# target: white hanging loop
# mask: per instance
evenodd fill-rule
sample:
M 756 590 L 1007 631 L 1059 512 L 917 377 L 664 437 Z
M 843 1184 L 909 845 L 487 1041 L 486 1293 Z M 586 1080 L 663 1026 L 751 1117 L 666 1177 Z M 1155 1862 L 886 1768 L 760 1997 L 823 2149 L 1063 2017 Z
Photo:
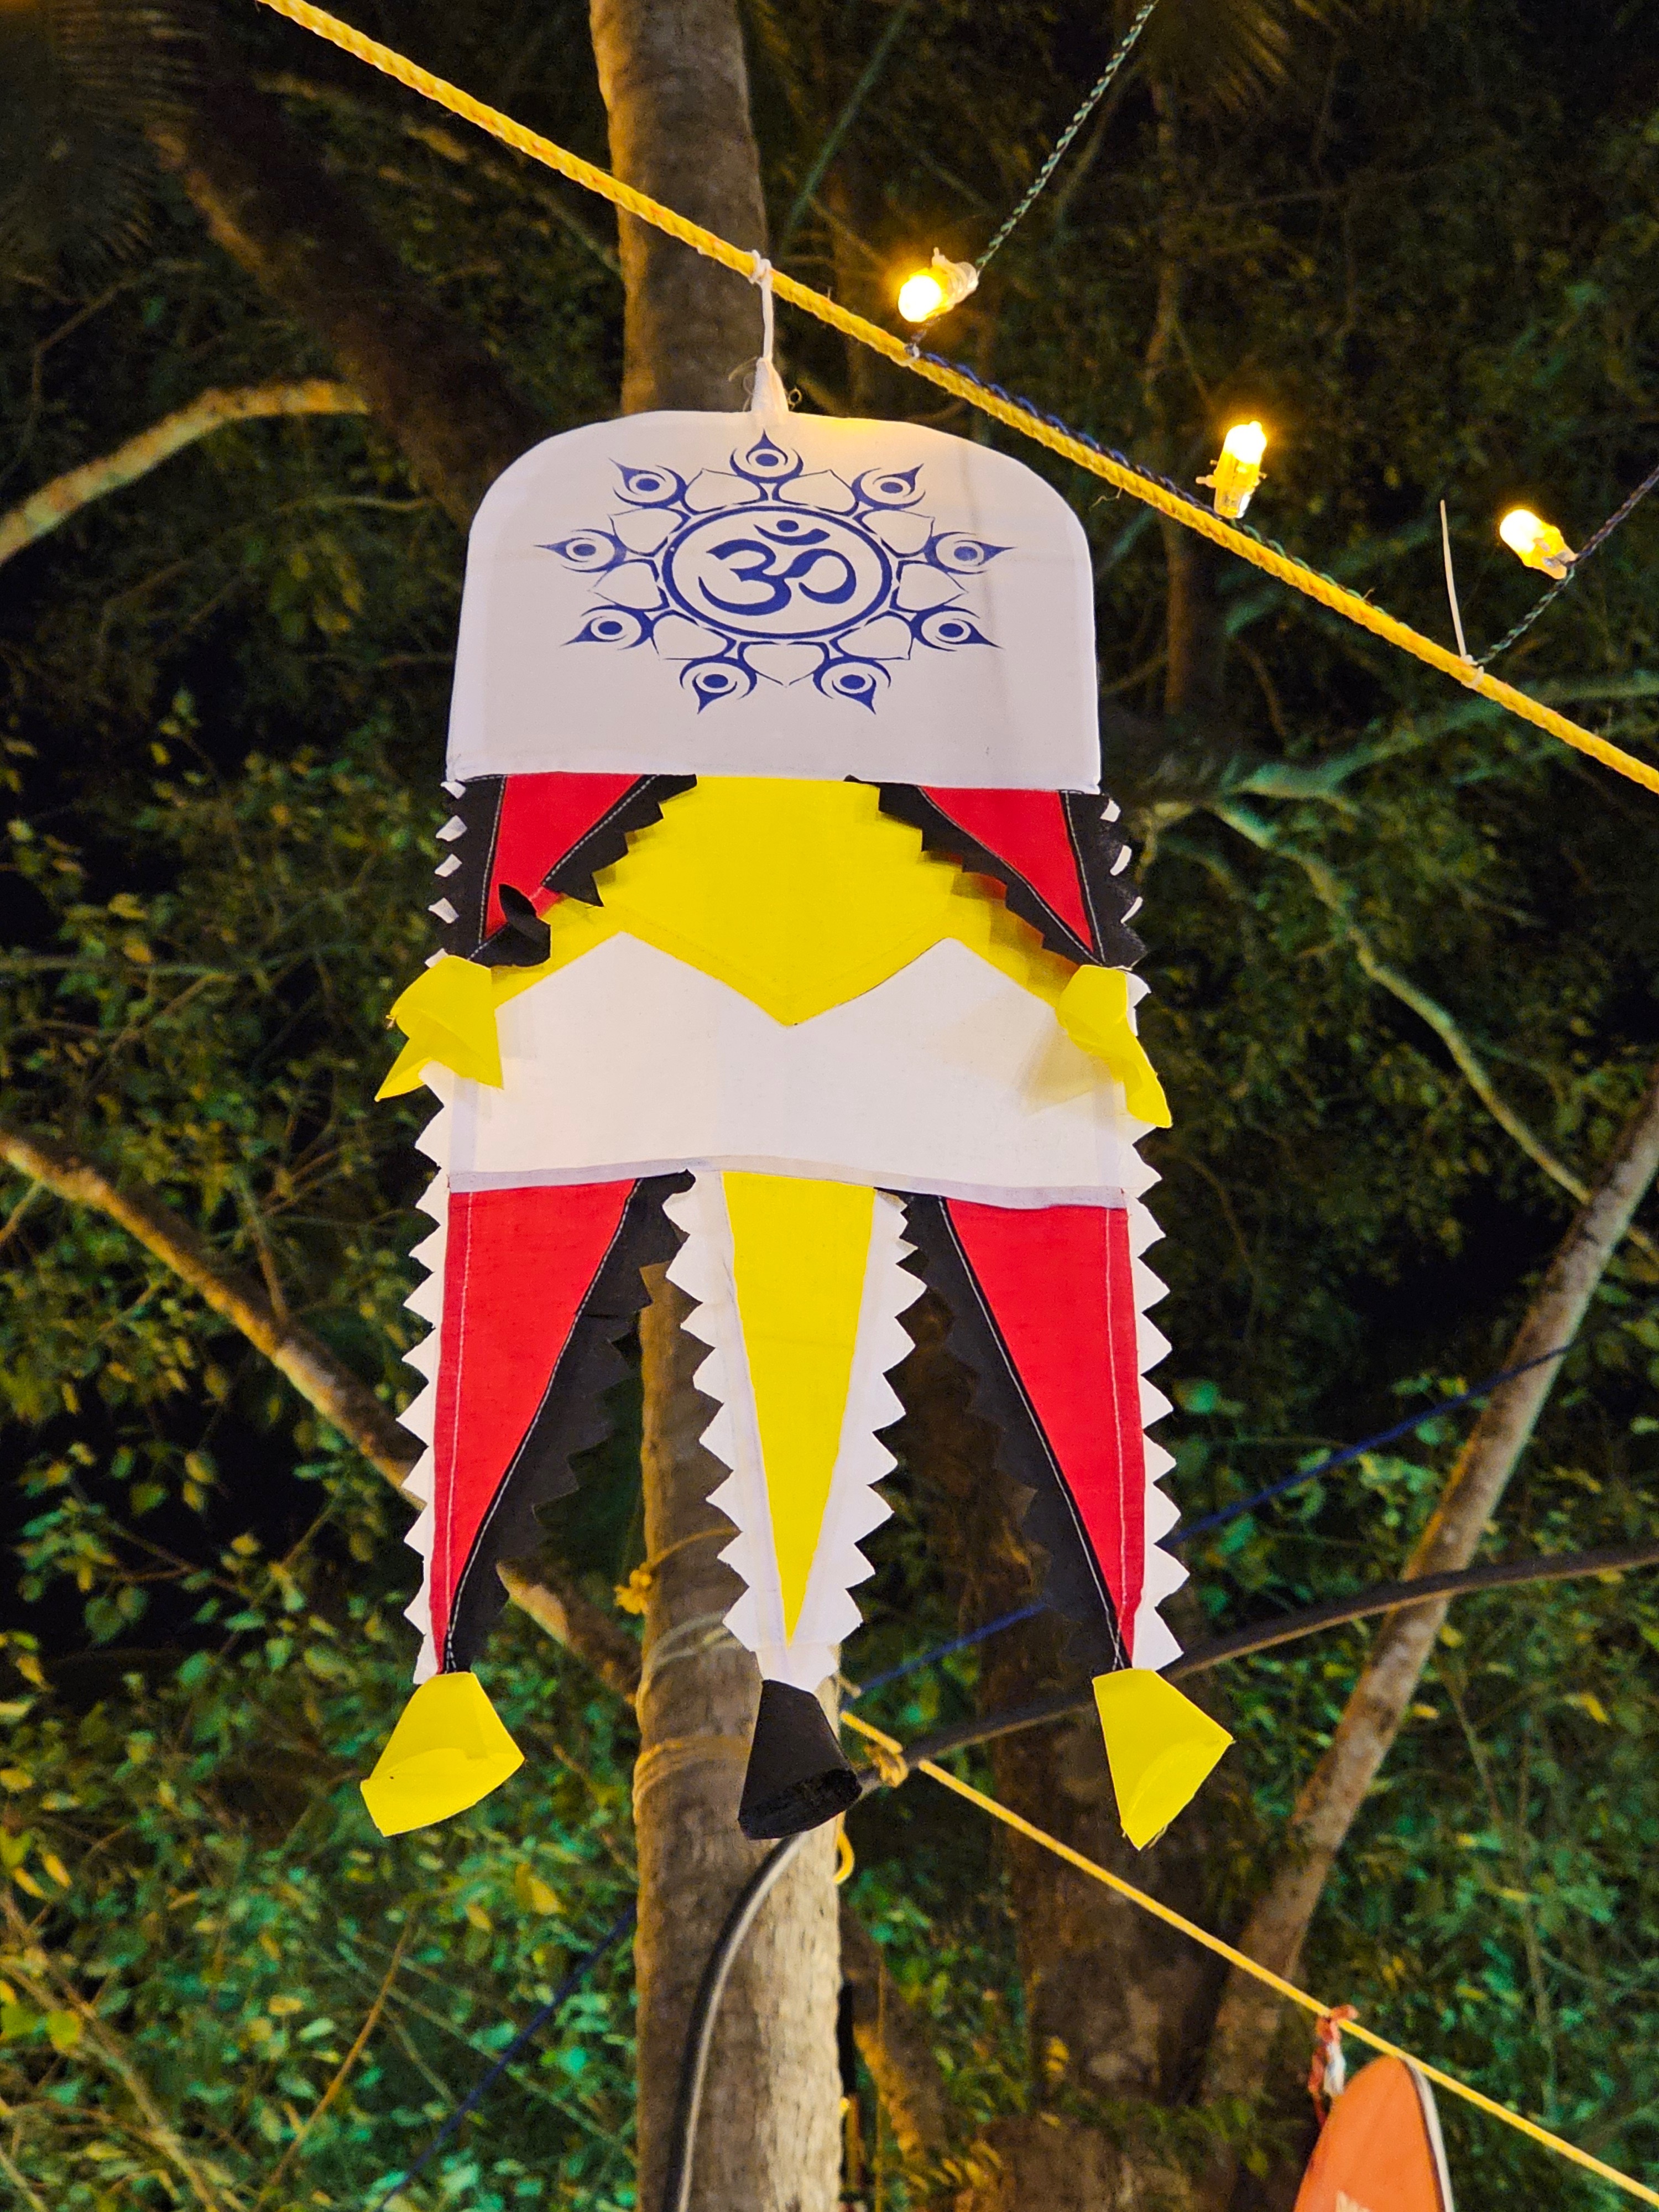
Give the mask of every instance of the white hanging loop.
M 750 391 L 750 410 L 758 416 L 773 417 L 788 415 L 789 401 L 786 388 L 774 362 L 775 311 L 772 263 L 757 250 L 748 279 L 760 289 L 763 311 L 763 351 L 755 362 Z

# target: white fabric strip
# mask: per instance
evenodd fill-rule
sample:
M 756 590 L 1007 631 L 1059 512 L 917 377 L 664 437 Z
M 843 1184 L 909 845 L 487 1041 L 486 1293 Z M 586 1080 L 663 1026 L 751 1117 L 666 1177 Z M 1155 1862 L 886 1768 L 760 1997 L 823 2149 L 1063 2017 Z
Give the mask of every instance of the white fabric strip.
M 738 1532 L 720 1555 L 744 1583 L 744 1590 L 725 1620 L 733 1637 L 756 1655 L 763 1676 L 811 1692 L 836 1668 L 840 1644 L 861 1618 L 849 1590 L 872 1572 L 859 1545 L 891 1511 L 875 1488 L 896 1463 L 874 1432 L 898 1419 L 902 1407 L 885 1377 L 911 1348 L 898 1317 L 921 1293 L 921 1284 L 900 1264 L 911 1248 L 904 1240 L 900 1202 L 878 1193 L 838 1455 L 795 1635 L 787 1637 L 760 1437 L 735 1292 L 732 1232 L 720 1176 L 699 1173 L 690 1190 L 667 1201 L 667 1212 L 687 1240 L 668 1272 L 670 1279 L 696 1303 L 684 1327 L 712 1349 L 694 1378 L 697 1390 L 717 1404 L 702 1441 L 732 1472 L 710 1498 Z
M 954 940 L 939 943 L 883 984 L 803 1024 L 783 1025 L 728 986 L 627 935 L 608 940 L 505 1004 L 498 1015 L 504 1087 L 459 1084 L 450 1171 L 458 1190 L 552 1180 L 610 1180 L 699 1164 L 1013 1204 L 1121 1204 L 1157 1180 L 1133 1150 L 1146 1127 L 1127 1115 L 1120 1084 L 1063 1033 L 1050 1007 Z
M 404 1614 L 422 1637 L 413 1678 L 420 1683 L 438 1670 L 429 1605 L 429 1575 L 435 1530 L 433 1501 L 436 1464 L 432 1447 L 436 1411 L 438 1364 L 441 1355 L 449 1185 L 446 1163 L 453 1113 L 447 1099 L 418 1140 L 418 1146 L 434 1164 L 438 1170 L 417 1204 L 436 1224 L 432 1232 L 415 1248 L 410 1256 L 429 1272 L 404 1302 L 406 1309 L 428 1325 L 428 1334 L 404 1355 L 404 1362 L 425 1378 L 424 1386 L 398 1419 L 422 1446 L 421 1455 L 404 1485 L 404 1492 L 422 1507 L 404 1540 L 422 1559 L 421 1583 Z M 428 1073 L 428 1083 L 441 1096 L 453 1091 L 456 1079 L 436 1067 Z
M 1128 1633 L 1132 1664 L 1157 1670 L 1180 1656 L 1181 1646 L 1158 1609 L 1188 1578 L 1188 1570 L 1179 1559 L 1163 1548 L 1160 1540 L 1179 1522 L 1178 1510 L 1158 1484 L 1176 1463 L 1171 1454 L 1149 1436 L 1145 1438 L 1145 1553 L 1142 1596 Z M 1138 1200 L 1131 1202 L 1128 1222 L 1137 1326 L 1138 1367 L 1140 1376 L 1144 1429 L 1170 1410 L 1169 1401 L 1145 1379 L 1147 1370 L 1163 1361 L 1172 1347 L 1148 1316 L 1148 1309 L 1166 1295 L 1165 1286 L 1138 1255 L 1162 1235 L 1148 1208 Z

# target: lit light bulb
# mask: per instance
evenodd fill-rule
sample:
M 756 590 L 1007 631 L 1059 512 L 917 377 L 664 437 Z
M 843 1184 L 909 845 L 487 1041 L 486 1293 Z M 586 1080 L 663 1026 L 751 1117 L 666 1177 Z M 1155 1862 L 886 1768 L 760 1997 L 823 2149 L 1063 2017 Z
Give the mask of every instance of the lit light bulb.
M 1232 426 L 1226 434 L 1223 451 L 1247 468 L 1260 468 L 1266 450 L 1267 438 L 1263 427 L 1258 420 Z
M 945 305 L 945 288 L 931 272 L 924 270 L 912 275 L 902 285 L 896 296 L 900 316 L 912 324 L 921 324 L 939 313 Z
M 1198 478 L 1199 483 L 1212 488 L 1214 512 L 1226 519 L 1242 518 L 1261 480 L 1261 463 L 1268 440 L 1262 423 L 1255 420 L 1231 426 L 1224 437 L 1221 453 L 1212 475 Z
M 1506 513 L 1499 525 L 1499 537 L 1528 567 L 1548 574 L 1557 581 L 1565 580 L 1577 556 L 1567 546 L 1561 531 L 1522 507 Z
M 921 325 L 949 311 L 970 295 L 977 287 L 980 273 L 971 262 L 953 262 L 934 248 L 930 268 L 910 274 L 898 289 L 897 304 L 901 317 L 914 325 Z

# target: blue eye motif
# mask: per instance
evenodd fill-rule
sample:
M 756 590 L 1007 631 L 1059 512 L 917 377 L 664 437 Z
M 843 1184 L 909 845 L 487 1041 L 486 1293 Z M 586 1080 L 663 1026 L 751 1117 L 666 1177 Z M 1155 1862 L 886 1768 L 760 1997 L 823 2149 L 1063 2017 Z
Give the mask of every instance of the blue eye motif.
M 804 465 L 799 457 L 788 452 L 768 436 L 764 435 L 744 453 L 732 455 L 732 466 L 738 473 L 750 479 L 777 483 L 789 480 L 801 472 Z
M 915 618 L 913 627 L 916 636 L 924 644 L 939 650 L 953 650 L 969 645 L 989 645 L 992 641 L 967 615 L 952 609 L 933 610 Z
M 631 503 L 641 506 L 653 506 L 678 502 L 684 492 L 684 481 L 674 472 L 659 468 L 635 468 L 623 466 L 619 470 L 623 496 Z
M 872 713 L 880 691 L 890 680 L 888 671 L 878 663 L 854 659 L 845 659 L 826 665 L 813 678 L 816 688 L 828 696 L 862 706 Z
M 888 508 L 909 505 L 921 496 L 918 486 L 920 465 L 907 471 L 889 470 L 868 471 L 856 479 L 854 488 L 856 495 L 862 504 Z
M 738 661 L 714 660 L 690 663 L 682 672 L 681 680 L 697 699 L 699 713 L 708 705 L 745 696 L 753 689 L 755 679 L 751 672 Z
M 973 574 L 981 571 L 1001 553 L 1008 550 L 963 532 L 946 532 L 934 538 L 927 550 L 927 557 L 939 566 L 955 574 Z
M 629 557 L 611 533 L 596 531 L 581 531 L 541 546 L 541 550 L 551 551 L 568 566 L 583 573 L 600 573 Z
M 625 647 L 637 645 L 650 635 L 650 626 L 640 614 L 627 609 L 605 607 L 595 611 L 570 641 L 574 644 L 589 643 Z

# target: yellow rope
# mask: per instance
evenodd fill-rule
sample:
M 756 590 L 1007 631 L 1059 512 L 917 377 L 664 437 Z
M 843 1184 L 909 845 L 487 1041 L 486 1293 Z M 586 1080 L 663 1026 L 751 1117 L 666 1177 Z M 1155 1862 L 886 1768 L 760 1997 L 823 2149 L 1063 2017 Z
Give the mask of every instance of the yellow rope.
M 1659 768 L 1641 761 L 1446 649 L 1356 594 L 1036 417 L 954 370 L 910 354 L 904 342 L 779 270 L 773 273 L 775 293 L 817 319 L 1209 539 L 1279 580 L 1657 794 Z M 727 241 L 461 90 L 306 0 L 262 0 L 262 3 L 511 147 L 741 275 L 752 276 L 757 253 Z
M 1331 2017 L 1331 2008 L 1223 1941 L 932 1761 L 917 1760 L 915 1769 L 934 1781 L 1275 1991 L 1281 1997 L 1322 2018 Z M 1406 2051 L 1351 2018 L 1340 2021 L 1340 2030 L 1382 2053 L 1406 2061 L 1438 2086 L 1646 2203 L 1659 2207 L 1659 2193 Z M 842 1712 L 841 1721 L 870 1742 L 887 1778 L 903 1759 L 903 1745 L 849 1712 Z

